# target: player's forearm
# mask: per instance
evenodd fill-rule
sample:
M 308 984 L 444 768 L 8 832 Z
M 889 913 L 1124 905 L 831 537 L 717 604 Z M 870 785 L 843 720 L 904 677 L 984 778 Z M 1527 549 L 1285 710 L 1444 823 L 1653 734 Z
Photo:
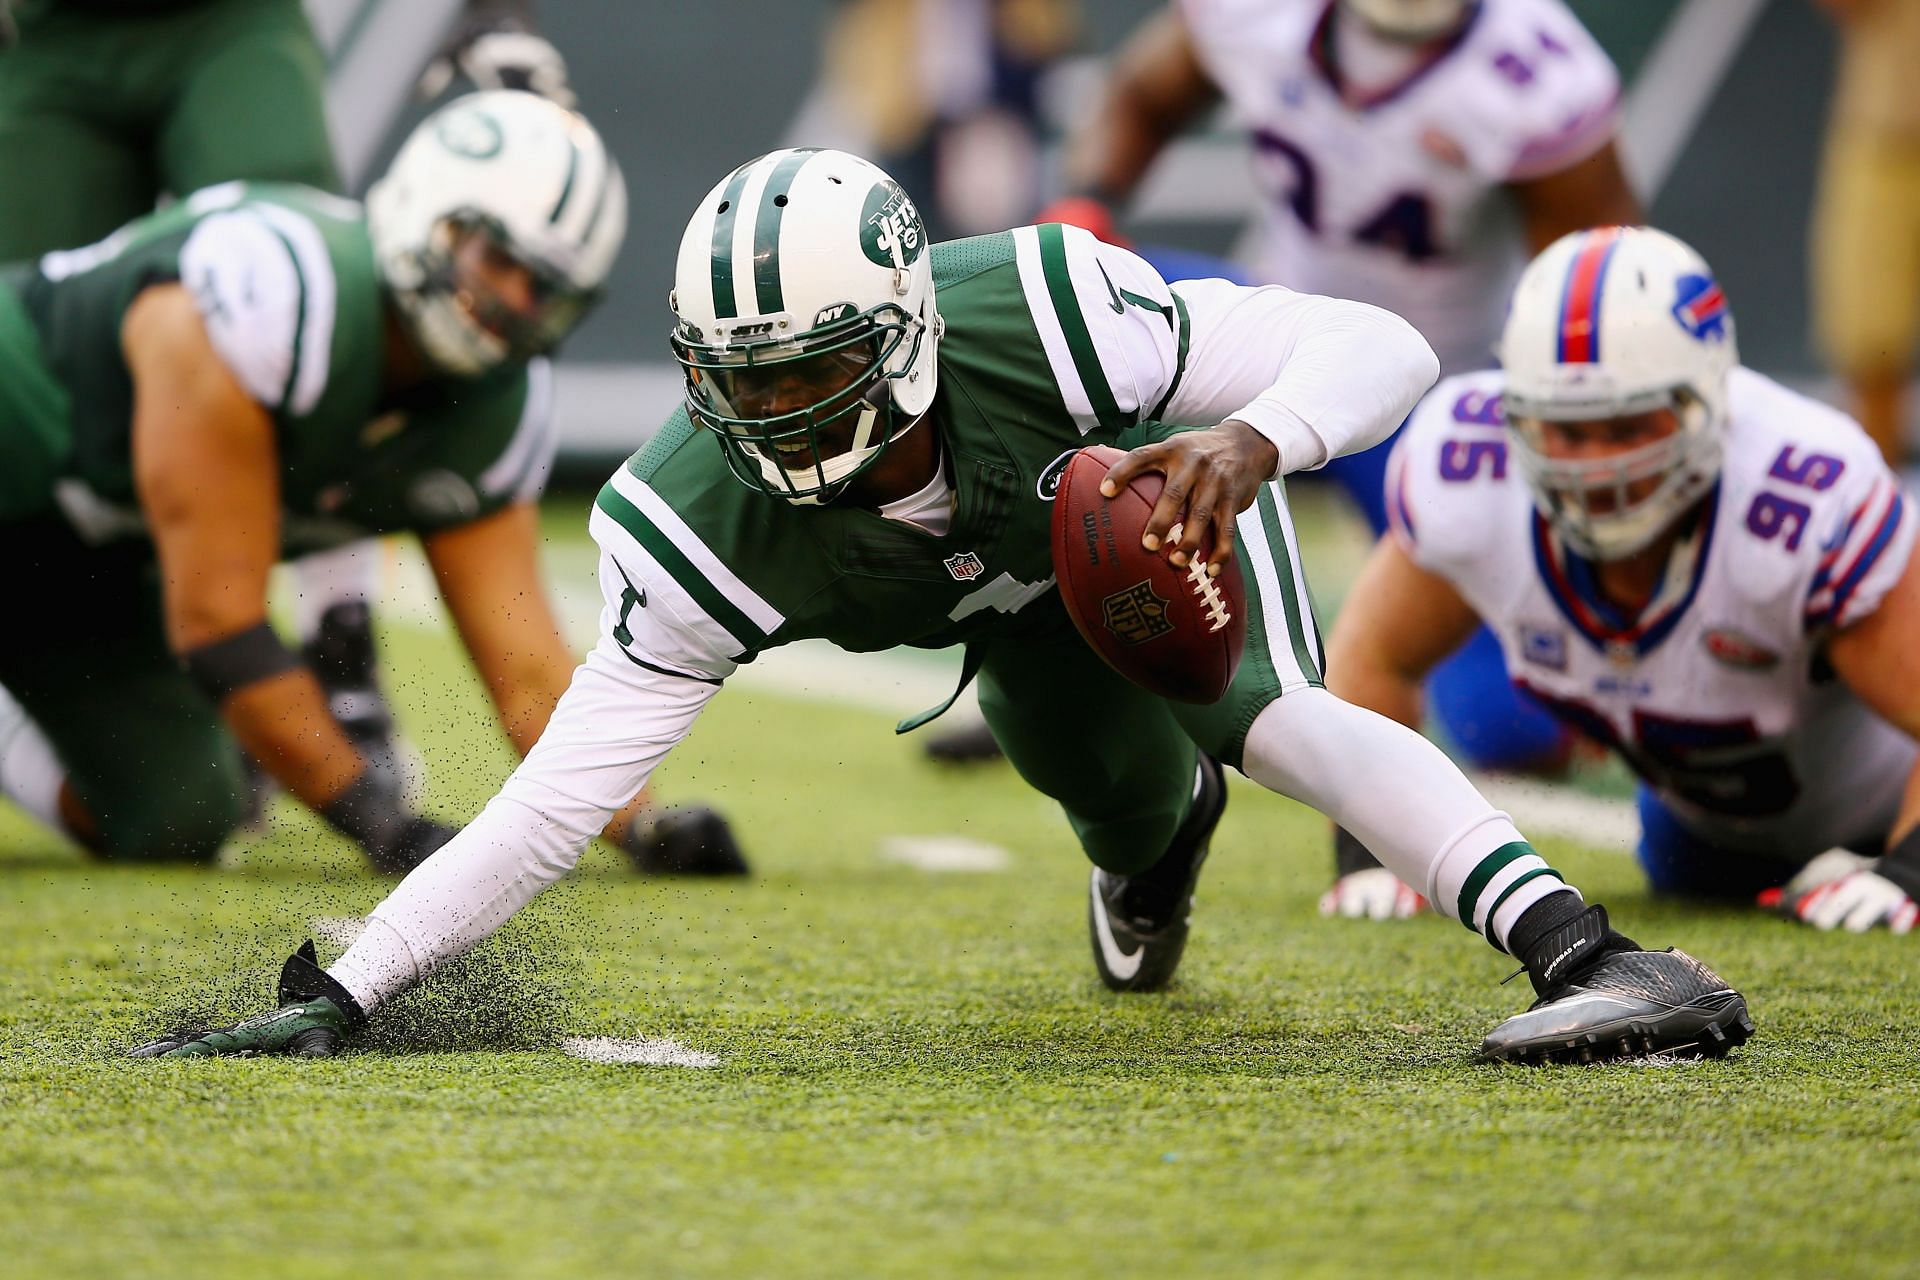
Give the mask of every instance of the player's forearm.
M 316 810 L 339 795 L 363 770 L 366 762 L 329 712 L 324 692 L 310 670 L 301 667 L 233 691 L 221 703 L 221 710 L 240 745 L 292 794 Z
M 461 833 L 413 871 L 373 912 L 367 932 L 330 971 L 368 1011 L 441 963 L 482 941 L 544 889 L 572 870 L 586 844 L 641 792 L 655 767 L 688 732 L 715 686 L 634 666 L 609 641 L 592 652 L 555 710 L 544 734 L 497 796 Z
M 1132 195 L 1167 144 L 1183 129 L 1186 120 L 1155 108 L 1143 95 L 1124 86 L 1116 86 L 1103 100 L 1092 119 L 1075 134 L 1069 145 L 1065 168 L 1068 189 L 1117 205 Z
M 1365 304 L 1297 293 L 1277 287 L 1245 288 L 1222 281 L 1188 281 L 1175 290 L 1187 304 L 1192 335 L 1186 376 L 1168 411 L 1169 421 L 1212 423 L 1230 418 L 1246 422 L 1274 443 L 1280 454 L 1280 474 L 1315 468 L 1336 457 L 1368 448 L 1390 436 L 1438 376 L 1438 360 L 1424 338 L 1398 315 Z

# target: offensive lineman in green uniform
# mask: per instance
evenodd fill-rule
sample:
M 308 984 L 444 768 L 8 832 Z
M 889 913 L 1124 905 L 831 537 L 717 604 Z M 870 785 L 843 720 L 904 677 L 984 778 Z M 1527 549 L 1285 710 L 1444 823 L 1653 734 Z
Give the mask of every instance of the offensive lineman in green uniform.
M 836 151 L 777 151 L 735 169 L 702 201 L 683 238 L 675 277 L 673 345 L 687 373 L 686 407 L 603 488 L 591 524 L 602 550 L 603 632 L 534 750 L 481 815 L 375 908 L 361 937 L 329 970 L 304 946 L 282 970 L 282 1008 L 223 1030 L 159 1039 L 136 1054 L 331 1053 L 386 999 L 487 934 L 569 868 L 608 812 L 647 777 L 737 665 L 787 640 L 822 636 L 850 650 L 965 644 L 989 724 L 1021 775 L 1059 803 L 1093 864 L 1087 912 L 1097 972 L 1114 990 L 1153 991 L 1171 980 L 1185 944 L 1192 891 L 1225 800 L 1220 761 L 1334 816 L 1447 913 L 1522 960 L 1541 999 L 1488 1036 L 1483 1052 L 1502 1060 L 1724 1052 L 1752 1032 L 1743 998 L 1691 956 L 1647 952 L 1614 931 L 1419 734 L 1329 696 L 1280 476 L 1376 441 L 1399 422 L 1436 373 L 1434 355 L 1407 324 L 1370 306 L 1216 281 L 1165 282 L 1138 256 L 1055 224 L 929 247 L 912 201 L 876 166 Z M 1238 554 L 1249 590 L 1247 655 L 1226 697 L 1211 707 L 1174 706 L 1118 678 L 1076 636 L 1054 587 L 1047 526 L 1060 466 L 1085 443 L 1133 445 L 1108 482 L 1155 470 L 1167 478 L 1146 542 L 1184 565 L 1210 529 L 1219 535 L 1212 564 Z
M 501 91 L 456 100 L 418 128 L 362 208 L 308 187 L 235 183 L 205 189 L 92 245 L 0 270 L 0 530 L 12 552 L 0 579 L 11 599 L 33 599 L 55 624 L 0 633 L 0 680 L 38 724 L 15 731 L 0 754 L 0 785 L 32 812 L 108 856 L 129 859 L 210 859 L 237 816 L 238 758 L 215 713 L 278 778 L 390 872 L 410 868 L 451 833 L 406 809 L 393 783 L 374 774 L 328 714 L 318 685 L 265 623 L 265 577 L 282 552 L 392 529 L 419 531 L 452 613 L 512 737 L 523 751 L 536 737 L 574 662 L 544 601 L 532 504 L 551 459 L 550 373 L 540 356 L 568 333 L 593 300 L 624 237 L 626 194 L 616 165 L 583 119 L 532 94 Z
M 13 262 L 95 241 L 172 197 L 228 181 L 290 182 L 338 192 L 325 115 L 325 60 L 297 0 L 0 0 L 0 52 L 0 228 L 0 262 Z M 352 543 L 296 562 L 297 625 L 336 717 L 372 763 L 398 778 L 404 776 L 391 714 L 377 680 L 370 616 L 372 557 L 368 543 Z M 531 0 L 468 0 L 467 10 L 429 74 L 443 88 L 458 69 L 478 88 L 527 88 L 571 107 L 564 59 L 533 28 Z

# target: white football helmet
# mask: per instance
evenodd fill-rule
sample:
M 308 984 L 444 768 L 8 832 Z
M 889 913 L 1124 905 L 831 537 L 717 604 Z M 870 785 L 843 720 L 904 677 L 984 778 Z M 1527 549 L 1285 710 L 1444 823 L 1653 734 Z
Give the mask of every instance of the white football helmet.
M 1461 25 L 1471 7 L 1470 0 L 1341 0 L 1344 6 L 1380 35 L 1394 40 L 1414 42 L 1430 40 L 1450 33 Z
M 1506 371 L 1504 405 L 1521 467 L 1540 511 L 1574 550 L 1595 559 L 1619 559 L 1646 547 L 1715 484 L 1723 456 L 1729 374 L 1738 361 L 1732 317 L 1711 269 L 1695 251 L 1671 235 L 1646 227 L 1604 227 L 1567 234 L 1540 253 L 1524 271 L 1513 296 L 1498 353 Z M 1664 410 L 1675 413 L 1679 430 L 1652 444 L 1606 458 L 1552 459 L 1543 450 L 1543 422 L 1587 422 Z M 1652 490 L 1634 501 L 1630 496 L 1652 481 Z
M 939 321 L 925 228 L 911 199 L 884 171 L 864 159 L 836 150 L 803 148 L 775 151 L 742 165 L 717 184 L 700 203 L 681 240 L 670 304 L 677 319 L 671 344 L 685 372 L 687 405 L 693 422 L 716 432 L 736 477 L 753 488 L 801 504 L 828 502 L 931 406 L 936 388 Z
M 462 96 L 431 114 L 408 136 L 387 172 L 367 193 L 367 221 L 379 269 L 411 333 L 430 362 L 443 371 L 467 376 L 548 351 L 567 335 L 597 300 L 624 238 L 627 212 L 625 187 L 618 167 L 593 127 L 582 117 L 530 92 L 498 90 Z M 532 273 L 537 305 L 531 314 L 481 296 L 455 267 L 455 248 L 462 236 L 476 231 Z

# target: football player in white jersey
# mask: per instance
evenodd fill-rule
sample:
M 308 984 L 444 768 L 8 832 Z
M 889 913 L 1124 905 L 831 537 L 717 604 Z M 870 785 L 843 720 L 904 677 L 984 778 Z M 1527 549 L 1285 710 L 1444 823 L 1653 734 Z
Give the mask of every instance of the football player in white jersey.
M 1038 217 L 1076 222 L 1112 239 L 1111 209 L 1133 193 L 1171 139 L 1225 99 L 1235 124 L 1246 131 L 1264 202 L 1254 279 L 1385 306 L 1407 318 L 1431 342 L 1447 375 L 1482 367 L 1498 331 L 1507 294 L 1528 256 L 1575 228 L 1642 220 L 1614 147 L 1620 82 L 1609 58 L 1558 0 L 1181 0 L 1151 18 L 1119 53 L 1101 105 L 1069 146 L 1067 184 L 1075 194 Z M 1465 758 L 1487 769 L 1553 767 L 1564 762 L 1573 740 L 1549 715 L 1511 690 L 1492 637 L 1480 633 L 1429 682 L 1429 709 Z M 1386 527 L 1382 497 L 1385 447 L 1331 462 L 1326 474 L 1350 492 L 1377 535 Z M 1344 914 L 1409 910 L 1413 904 L 1388 885 L 1365 876 L 1339 885 L 1327 909 Z
M 1656 892 L 1741 897 L 1785 887 L 1784 909 L 1817 927 L 1912 929 L 1920 896 L 1920 686 L 1911 657 L 1920 639 L 1920 564 L 1913 559 L 1916 519 L 1873 443 L 1851 419 L 1739 366 L 1728 305 L 1706 262 L 1675 238 L 1647 228 L 1603 228 L 1564 237 L 1531 263 L 1516 290 L 1500 348 L 1505 368 L 1446 379 L 1417 408 L 1394 451 L 1387 482 L 1394 534 L 1381 542 L 1346 603 L 1330 644 L 1330 689 L 1409 724 L 1417 718 L 1420 678 L 1482 619 L 1498 636 L 1514 679 L 1582 733 L 1609 744 L 1640 774 L 1641 860 Z

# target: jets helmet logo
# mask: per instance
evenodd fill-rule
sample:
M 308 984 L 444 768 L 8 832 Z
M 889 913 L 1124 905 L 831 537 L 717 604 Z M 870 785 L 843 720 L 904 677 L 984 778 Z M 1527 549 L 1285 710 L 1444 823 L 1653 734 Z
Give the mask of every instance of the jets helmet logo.
M 897 183 L 889 180 L 875 184 L 868 193 L 862 213 L 861 246 L 867 258 L 878 266 L 904 268 L 917 260 L 926 247 L 924 226 L 912 201 Z
M 498 155 L 504 147 L 504 132 L 498 121 L 490 114 L 477 110 L 455 110 L 444 112 L 436 127 L 436 138 L 451 152 L 470 159 L 486 160 Z
M 1671 311 L 1676 319 L 1688 333 L 1698 340 L 1724 341 L 1727 336 L 1727 308 L 1723 291 L 1712 277 L 1696 273 L 1680 275 L 1677 284 L 1678 297 Z

